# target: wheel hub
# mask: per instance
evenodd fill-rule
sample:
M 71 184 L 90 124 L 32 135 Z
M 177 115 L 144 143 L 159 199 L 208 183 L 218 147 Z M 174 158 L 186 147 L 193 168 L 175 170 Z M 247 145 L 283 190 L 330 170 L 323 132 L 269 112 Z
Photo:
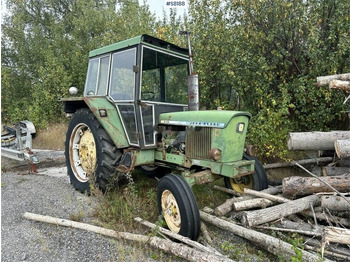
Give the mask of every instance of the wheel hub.
M 162 194 L 161 199 L 161 204 L 164 216 L 164 218 L 170 230 L 176 233 L 180 232 L 181 224 L 181 218 L 179 210 L 178 204 L 174 196 L 169 190 L 165 190 Z
M 240 193 L 244 193 L 244 188 L 247 188 L 252 189 L 253 187 L 253 180 L 251 176 L 252 175 L 248 175 L 237 179 L 232 178 L 230 181 L 232 189 Z

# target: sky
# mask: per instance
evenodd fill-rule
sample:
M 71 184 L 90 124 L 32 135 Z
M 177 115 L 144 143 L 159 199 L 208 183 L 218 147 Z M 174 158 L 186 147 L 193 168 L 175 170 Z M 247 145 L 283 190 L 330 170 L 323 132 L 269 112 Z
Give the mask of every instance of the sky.
M 144 4 L 142 3 L 146 3 L 149 5 L 150 9 L 150 11 L 155 13 L 157 17 L 161 19 L 163 16 L 163 8 L 168 15 L 171 9 L 165 6 L 166 2 L 172 1 L 175 2 L 175 0 L 138 0 L 140 5 Z M 182 16 L 185 11 L 186 13 L 188 9 L 187 7 L 183 8 L 184 7 L 178 7 L 177 10 L 177 14 Z M 188 3 L 188 0 L 185 0 L 186 3 Z

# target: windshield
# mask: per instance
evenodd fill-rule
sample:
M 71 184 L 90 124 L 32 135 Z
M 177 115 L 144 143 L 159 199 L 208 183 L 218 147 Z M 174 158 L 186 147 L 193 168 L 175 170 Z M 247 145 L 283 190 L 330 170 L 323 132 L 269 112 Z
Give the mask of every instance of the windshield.
M 188 67 L 188 60 L 177 56 L 161 52 L 145 47 L 143 47 L 142 77 L 141 86 L 141 100 L 160 102 L 179 104 L 187 104 L 187 78 L 189 70 Z

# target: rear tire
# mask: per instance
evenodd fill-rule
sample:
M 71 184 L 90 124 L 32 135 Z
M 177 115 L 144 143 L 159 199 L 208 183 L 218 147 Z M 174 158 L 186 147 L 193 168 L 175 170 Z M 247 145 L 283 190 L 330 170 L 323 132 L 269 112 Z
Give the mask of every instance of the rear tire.
M 161 179 L 158 185 L 157 194 L 159 211 L 163 216 L 170 230 L 183 236 L 188 237 L 193 240 L 197 240 L 199 235 L 200 225 L 200 218 L 198 206 L 191 188 L 184 179 L 180 176 L 172 174 L 168 174 Z
M 244 153 L 243 156 L 243 160 L 255 160 L 255 165 L 254 167 L 255 171 L 254 173 L 247 176 L 242 177 L 238 179 L 231 178 L 225 177 L 224 180 L 226 188 L 234 190 L 240 193 L 244 193 L 244 188 L 247 188 L 259 191 L 266 189 L 268 186 L 268 181 L 266 173 L 263 166 L 260 161 L 256 158 L 248 155 L 249 154 Z
M 106 191 L 109 183 L 117 173 L 116 168 L 118 162 L 121 156 L 121 152 L 116 147 L 105 130 L 89 109 L 81 109 L 76 112 L 70 122 L 68 128 L 66 135 L 65 152 L 67 171 L 72 185 L 78 190 L 82 192 L 90 192 L 90 184 L 93 184 L 103 191 Z

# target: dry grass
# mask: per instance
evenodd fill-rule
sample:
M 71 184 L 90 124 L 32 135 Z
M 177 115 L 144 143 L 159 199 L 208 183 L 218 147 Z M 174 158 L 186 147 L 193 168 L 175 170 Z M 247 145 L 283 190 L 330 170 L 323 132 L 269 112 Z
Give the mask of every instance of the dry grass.
M 63 123 L 57 123 L 51 124 L 46 128 L 41 130 L 37 130 L 36 136 L 33 141 L 33 148 L 36 149 L 62 150 L 64 150 L 64 143 L 68 126 L 69 125 L 65 122 L 61 122 Z

